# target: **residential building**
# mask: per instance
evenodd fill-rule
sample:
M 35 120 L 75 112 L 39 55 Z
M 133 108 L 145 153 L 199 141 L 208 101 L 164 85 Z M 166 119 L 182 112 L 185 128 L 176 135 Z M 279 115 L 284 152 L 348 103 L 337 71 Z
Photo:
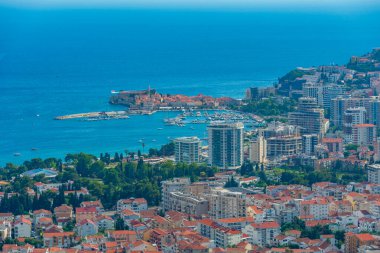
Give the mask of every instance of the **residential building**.
M 340 128 L 344 127 L 343 126 L 344 118 L 344 114 L 346 107 L 346 103 L 347 97 L 340 96 L 335 98 L 334 97 L 331 101 L 330 108 L 330 122 L 331 122 L 333 126 Z
M 353 128 L 355 125 L 364 124 L 366 120 L 366 109 L 363 107 L 358 107 L 354 108 L 349 108 L 345 111 L 344 115 L 343 128 L 344 138 L 347 143 L 352 143 L 354 138 L 353 133 Z
M 370 206 L 369 210 L 372 216 L 378 219 L 380 218 L 380 201 L 372 201 L 370 204 Z
M 161 204 L 164 210 L 170 210 L 170 193 L 173 192 L 185 192 L 187 187 L 191 184 L 189 183 L 191 183 L 189 178 L 174 178 L 174 179 L 161 182 L 162 194 L 162 200 Z
M 332 99 L 336 98 L 343 95 L 344 93 L 344 86 L 333 83 L 322 86 L 324 87 L 323 88 L 323 108 L 326 109 L 330 109 L 331 107 L 331 103 Z
M 246 99 L 249 100 L 253 100 L 255 101 L 260 99 L 265 98 L 272 96 L 274 96 L 276 91 L 274 87 L 264 87 L 266 88 L 260 87 L 251 87 L 246 90 Z
M 100 212 L 104 211 L 103 205 L 102 204 L 100 200 L 95 200 L 97 201 L 85 201 L 80 203 L 80 207 L 86 208 L 90 208 L 92 207 L 96 208 L 97 213 L 98 212 Z
M 380 160 L 380 137 L 377 137 L 374 143 L 374 152 L 375 152 L 374 156 L 374 160 L 375 162 L 379 162 Z
M 319 108 L 316 103 L 315 98 L 306 97 L 304 98 L 300 98 L 298 108 L 296 111 L 288 113 L 288 124 L 299 126 L 301 130 L 301 135 L 308 134 L 316 134 L 321 137 L 325 134 L 324 119 L 324 110 Z
M 222 226 L 237 230 L 240 230 L 246 226 L 254 221 L 253 217 L 240 217 L 238 218 L 225 218 L 216 220 L 216 224 L 217 223 Z
M 110 241 L 123 242 L 127 242 L 132 243 L 136 242 L 137 238 L 137 235 L 135 231 L 125 230 L 121 230 L 113 231 L 111 230 L 107 232 L 107 239 L 108 237 Z
M 373 145 L 374 142 L 376 137 L 376 129 L 375 125 L 371 124 L 358 124 L 353 126 L 352 131 L 353 138 L 352 141 L 354 144 L 364 146 Z
M 259 128 L 258 131 L 258 136 L 261 136 L 265 138 L 263 139 L 267 139 L 273 137 L 285 136 L 296 135 L 300 135 L 300 127 L 298 126 L 289 125 L 279 122 L 274 121 L 274 122 L 269 123 L 267 127 L 265 128 Z
M 280 233 L 280 226 L 277 222 L 273 221 L 264 221 L 266 222 L 258 223 L 252 223 L 246 226 L 243 230 L 243 232 L 247 234 L 249 236 L 248 241 L 249 242 L 253 244 L 256 244 L 262 247 L 274 245 L 275 241 L 275 237 L 279 235 Z
M 11 222 L 7 221 L 0 221 L 0 243 L 7 239 L 8 238 L 10 239 L 12 236 L 12 226 Z
M 315 153 L 315 147 L 318 143 L 318 135 L 316 134 L 309 134 L 307 135 L 303 135 L 302 138 L 302 152 L 303 154 L 312 155 Z
M 209 202 L 209 215 L 214 219 L 228 218 L 237 217 L 246 217 L 246 195 L 240 192 L 235 192 L 229 189 L 216 187 L 217 188 L 212 189 L 210 194 L 204 196 Z
M 374 243 L 375 242 L 375 238 L 370 234 L 366 233 L 360 234 L 355 234 L 351 232 L 349 232 L 345 234 L 345 253 L 358 253 L 358 249 L 363 246 L 366 245 L 370 245 Z
M 368 122 L 377 126 L 377 129 L 380 129 L 380 96 L 372 96 L 369 103 L 368 118 Z
M 83 219 L 76 227 L 78 235 L 84 237 L 90 235 L 94 235 L 98 233 L 98 226 L 94 221 L 87 219 Z
M 268 157 L 272 159 L 278 157 L 285 156 L 289 156 L 301 153 L 302 151 L 302 140 L 301 136 L 293 135 L 289 135 L 291 136 L 284 136 L 272 137 L 267 139 L 267 153 Z
M 301 201 L 300 204 L 300 216 L 309 216 L 313 217 L 314 220 L 320 220 L 325 219 L 329 217 L 329 205 L 328 201 L 324 198 L 316 198 L 314 199 Z
M 23 216 L 22 216 L 14 222 L 13 227 L 13 232 L 14 238 L 26 237 L 31 237 L 32 227 L 32 222 L 28 219 Z
M 376 184 L 380 184 L 380 164 L 371 164 L 373 165 L 369 165 L 367 170 L 368 176 L 368 182 Z
M 323 142 L 321 143 L 327 146 L 328 152 L 337 153 L 342 153 L 343 151 L 343 139 L 341 138 L 323 138 L 321 142 Z
M 53 247 L 66 248 L 72 247 L 76 243 L 75 236 L 74 232 L 61 232 L 57 233 L 44 233 L 43 235 L 43 239 L 44 247 L 47 248 Z
M 33 223 L 36 224 L 38 223 L 39 219 L 44 218 L 52 218 L 52 213 L 50 211 L 43 209 L 38 209 L 40 210 L 35 210 L 33 213 Z
M 244 125 L 241 123 L 229 123 L 219 122 L 217 123 L 213 123 L 208 126 L 208 161 L 209 165 L 217 167 L 221 169 L 239 169 L 243 162 L 243 131 Z
M 136 220 L 138 220 L 140 218 L 140 214 L 128 209 L 123 210 L 120 214 L 121 218 L 123 219 L 125 224 L 129 225 L 131 221 Z
M 371 101 L 375 101 L 375 99 L 366 97 L 358 97 L 342 96 L 337 97 L 331 100 L 331 108 L 330 119 L 333 125 L 340 128 L 344 127 L 345 116 L 344 115 L 346 111 L 350 108 L 359 108 L 357 107 L 365 108 L 366 113 L 364 123 L 368 122 L 374 124 L 374 120 L 373 116 L 376 115 L 377 106 L 371 106 Z
M 175 160 L 178 164 L 178 162 L 188 163 L 196 163 L 200 162 L 200 158 L 201 142 L 199 138 L 197 137 L 182 137 L 174 139 L 175 151 Z
M 80 223 L 81 221 L 85 219 L 94 220 L 98 212 L 97 211 L 95 207 L 80 207 L 76 208 L 76 223 Z
M 14 218 L 14 217 L 13 213 L 0 213 L 0 222 L 5 221 L 13 222 Z
M 96 217 L 96 223 L 98 227 L 99 230 L 103 230 L 103 231 L 107 230 L 111 230 L 115 228 L 115 222 L 111 217 L 103 215 L 100 215 Z
M 117 211 L 120 212 L 126 209 L 127 209 L 131 210 L 135 212 L 139 212 L 143 210 L 147 210 L 148 207 L 147 202 L 144 198 L 130 198 L 128 199 L 121 199 L 117 201 Z
M 256 139 L 250 142 L 249 157 L 249 159 L 251 162 L 263 164 L 267 162 L 267 143 L 263 136 L 258 136 Z
M 181 192 L 173 192 L 169 193 L 169 202 L 168 200 L 169 205 L 168 205 L 166 210 L 174 210 L 180 212 L 194 215 L 199 216 L 204 215 L 208 213 L 208 208 L 209 204 L 207 200 L 205 198 Z
M 198 223 L 197 230 L 201 235 L 211 239 L 212 240 L 214 240 L 216 246 L 219 247 L 226 248 L 229 246 L 236 245 L 241 242 L 242 238 L 242 232 L 238 230 L 231 228 L 223 226 L 217 223 L 210 219 L 205 219 L 203 220 L 199 220 Z
M 309 83 L 305 83 L 302 88 L 303 93 L 303 97 L 305 97 L 314 98 L 317 105 L 321 107 L 323 107 L 324 98 L 323 97 L 323 88 L 322 84 Z
M 55 208 L 54 209 L 54 213 L 58 224 L 62 225 L 63 224 L 72 220 L 73 216 L 73 208 L 70 206 L 64 204 Z

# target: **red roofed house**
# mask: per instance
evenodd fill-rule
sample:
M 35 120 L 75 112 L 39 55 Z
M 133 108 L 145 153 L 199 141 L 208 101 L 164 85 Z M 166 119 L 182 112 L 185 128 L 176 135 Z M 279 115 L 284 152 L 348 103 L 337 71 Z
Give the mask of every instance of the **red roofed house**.
M 76 228 L 78 235 L 82 236 L 83 237 L 90 235 L 94 235 L 98 233 L 98 225 L 93 221 L 88 219 L 84 219 L 78 224 L 77 222 Z
M 107 233 L 107 237 L 112 241 L 125 241 L 130 243 L 134 243 L 137 239 L 137 236 L 135 231 L 125 230 L 120 230 L 116 231 L 108 231 Z
M 115 222 L 111 217 L 103 215 L 100 215 L 96 217 L 96 222 L 98 226 L 99 229 L 106 230 L 110 230 L 114 229 L 115 225 Z
M 35 224 L 35 230 L 41 231 L 45 231 L 45 229 L 53 225 L 53 221 L 52 218 L 44 217 L 40 218 L 39 218 L 37 222 Z
M 13 213 L 0 213 L 0 221 L 4 221 L 13 222 L 14 218 L 14 217 Z
M 140 217 L 141 216 L 137 213 L 131 210 L 127 209 L 126 209 L 121 212 L 121 217 L 124 221 L 124 223 L 128 225 L 129 226 L 130 226 L 130 222 L 133 220 L 138 220 Z
M 61 225 L 72 220 L 73 214 L 73 208 L 70 206 L 64 204 L 55 208 L 54 209 L 54 213 L 58 224 Z
M 279 235 L 280 233 L 280 226 L 277 222 L 273 221 L 265 221 L 267 222 L 257 223 L 253 223 L 249 225 L 246 226 L 243 230 L 243 232 L 247 234 L 249 237 L 248 241 L 253 244 L 256 244 L 260 246 L 269 246 L 274 245 L 275 241 L 275 237 Z
M 248 224 L 253 222 L 253 218 L 251 217 L 240 217 L 238 218 L 227 218 L 219 219 L 218 218 L 217 223 L 225 227 L 240 230 Z
M 94 220 L 97 214 L 97 211 L 95 207 L 80 207 L 76 208 L 76 223 L 80 223 L 81 221 L 85 219 Z
M 230 245 L 236 245 L 242 241 L 242 232 L 238 230 L 223 226 L 217 223 L 210 219 L 206 219 L 198 221 L 198 229 L 197 229 L 201 235 L 211 239 L 215 241 L 215 246 L 225 248 Z M 223 220 L 228 221 L 227 219 L 221 219 Z
M 50 211 L 43 209 L 38 209 L 40 210 L 35 210 L 33 213 L 33 223 L 36 224 L 37 224 L 40 218 L 52 218 L 52 213 Z
M 184 240 L 182 240 L 178 242 L 178 252 L 181 253 L 208 253 L 209 251 L 210 250 L 206 247 L 200 244 L 195 243 L 191 243 Z
M 19 219 L 14 222 L 13 227 L 13 233 L 15 238 L 26 237 L 30 237 L 31 235 L 32 226 L 32 222 L 28 219 L 23 216 L 22 215 Z
M 247 217 L 253 217 L 254 221 L 258 222 L 262 222 L 264 219 L 265 214 L 264 214 L 263 210 L 258 208 L 258 207 L 254 205 L 252 206 L 248 206 L 246 209 Z
M 99 212 L 104 211 L 104 209 L 102 203 L 101 204 L 100 200 L 95 200 L 97 201 L 85 201 L 80 204 L 81 207 L 87 208 L 91 207 L 95 207 L 98 213 Z
M 167 230 L 156 228 L 155 229 L 151 229 L 146 231 L 143 236 L 144 240 L 148 241 L 153 244 L 157 246 L 158 250 L 161 251 L 163 246 L 164 246 L 163 243 L 165 240 L 168 242 L 172 240 L 173 240 L 172 235 L 167 232 Z
M 301 201 L 300 206 L 300 214 L 301 216 L 308 215 L 312 215 L 316 220 L 328 218 L 329 214 L 329 205 L 328 201 L 324 198 L 315 198 L 317 199 L 307 200 Z
M 118 201 L 117 202 L 117 211 L 120 212 L 126 209 L 127 209 L 131 210 L 135 212 L 139 212 L 143 210 L 147 210 L 147 201 L 143 198 L 131 198 L 129 199 L 121 199 Z
M 76 243 L 75 238 L 74 232 L 62 232 L 58 233 L 44 233 L 43 235 L 44 247 L 54 247 L 67 248 L 71 247 Z

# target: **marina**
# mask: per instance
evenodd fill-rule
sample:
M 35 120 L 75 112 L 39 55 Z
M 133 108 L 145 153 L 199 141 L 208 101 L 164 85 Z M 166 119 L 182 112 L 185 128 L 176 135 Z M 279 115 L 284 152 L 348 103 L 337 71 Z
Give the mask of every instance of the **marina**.
M 200 124 L 209 124 L 213 122 L 221 121 L 232 122 L 240 122 L 244 123 L 248 127 L 254 127 L 265 124 L 265 121 L 251 114 L 247 114 L 239 112 L 227 110 L 217 110 L 215 111 L 202 111 L 204 112 L 196 111 L 183 111 L 175 117 L 169 118 L 164 118 L 163 121 L 166 126 L 174 126 L 183 127 L 189 124 L 193 125 Z M 195 129 L 192 125 L 189 129 Z

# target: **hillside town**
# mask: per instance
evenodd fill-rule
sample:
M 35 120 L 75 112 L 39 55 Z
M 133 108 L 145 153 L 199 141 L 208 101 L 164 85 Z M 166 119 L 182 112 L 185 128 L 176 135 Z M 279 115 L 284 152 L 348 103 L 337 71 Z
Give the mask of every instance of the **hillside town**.
M 375 49 L 370 53 L 361 57 L 352 57 L 346 66 L 331 65 L 312 68 L 297 68 L 283 77 L 272 87 L 248 89 L 244 100 L 227 103 L 227 99 L 220 100 L 193 97 L 185 102 L 214 107 L 222 101 L 227 108 L 254 115 L 263 123 L 250 130 L 246 129 L 243 122 L 215 121 L 207 126 L 207 146 L 198 136 L 186 136 L 177 138 L 159 150 L 151 149 L 149 153 L 103 154 L 99 157 L 83 154 L 69 154 L 63 159 L 34 159 L 19 166 L 8 164 L 0 170 L 0 236 L 2 252 L 11 253 L 89 252 L 128 253 L 146 252 L 181 253 L 369 253 L 380 253 L 380 95 L 380 49 Z M 173 105 L 184 98 L 164 96 L 149 89 L 140 94 L 119 93 L 111 102 L 139 106 L 139 110 L 153 110 L 159 105 Z

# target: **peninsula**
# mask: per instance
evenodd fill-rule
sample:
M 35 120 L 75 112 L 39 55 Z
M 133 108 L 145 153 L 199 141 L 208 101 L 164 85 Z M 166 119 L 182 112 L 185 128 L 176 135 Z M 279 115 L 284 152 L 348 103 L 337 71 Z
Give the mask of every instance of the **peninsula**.
M 228 97 L 224 97 L 216 98 L 200 94 L 195 96 L 189 96 L 178 94 L 173 95 L 171 94 L 162 94 L 153 89 L 148 88 L 147 90 L 133 91 L 113 91 L 109 101 L 111 104 L 120 105 L 124 105 L 128 108 L 130 113 L 137 112 L 143 113 L 146 112 L 152 112 L 158 110 L 183 109 L 214 109 L 233 104 L 239 104 L 238 100 Z

